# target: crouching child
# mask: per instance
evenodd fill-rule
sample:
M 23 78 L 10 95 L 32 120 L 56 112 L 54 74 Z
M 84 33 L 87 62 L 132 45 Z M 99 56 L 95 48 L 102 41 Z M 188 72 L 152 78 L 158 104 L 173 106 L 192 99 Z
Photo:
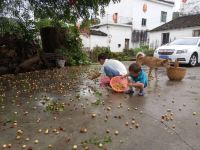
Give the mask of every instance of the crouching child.
M 129 74 L 123 77 L 128 77 L 129 83 L 129 90 L 125 92 L 128 94 L 133 94 L 134 92 L 133 87 L 137 89 L 139 89 L 139 91 L 138 95 L 140 96 L 144 96 L 144 88 L 146 88 L 148 84 L 148 79 L 146 74 L 145 71 L 142 70 L 140 65 L 136 63 L 134 63 L 129 66 Z

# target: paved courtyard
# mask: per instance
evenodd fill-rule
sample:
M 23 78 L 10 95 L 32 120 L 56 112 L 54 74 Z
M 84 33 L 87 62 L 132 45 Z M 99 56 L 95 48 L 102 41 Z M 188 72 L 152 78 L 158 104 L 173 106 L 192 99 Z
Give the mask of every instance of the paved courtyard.
M 70 150 L 75 149 L 82 150 L 86 149 L 93 150 L 97 150 L 101 149 L 106 150 L 200 150 L 200 95 L 199 91 L 200 87 L 200 67 L 191 68 L 187 67 L 187 77 L 181 82 L 173 82 L 168 80 L 165 70 L 159 70 L 159 81 L 151 81 L 149 86 L 145 91 L 146 95 L 138 98 L 137 94 L 131 96 L 124 94 L 118 94 L 109 89 L 103 89 L 99 88 L 98 82 L 88 80 L 87 76 L 100 66 L 88 66 L 86 67 L 76 67 L 44 71 L 39 71 L 13 76 L 11 75 L 0 79 L 0 149 L 6 149 L 19 150 L 23 149 L 32 150 Z

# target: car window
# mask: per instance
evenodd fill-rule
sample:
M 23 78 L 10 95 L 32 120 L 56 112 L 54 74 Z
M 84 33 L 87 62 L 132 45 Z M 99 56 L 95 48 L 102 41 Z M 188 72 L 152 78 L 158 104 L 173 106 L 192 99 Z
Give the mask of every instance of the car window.
M 174 42 L 169 43 L 169 45 L 197 45 L 197 44 L 199 40 L 200 39 L 194 38 L 196 39 L 190 38 L 185 38 L 183 39 L 179 39 L 172 41 Z

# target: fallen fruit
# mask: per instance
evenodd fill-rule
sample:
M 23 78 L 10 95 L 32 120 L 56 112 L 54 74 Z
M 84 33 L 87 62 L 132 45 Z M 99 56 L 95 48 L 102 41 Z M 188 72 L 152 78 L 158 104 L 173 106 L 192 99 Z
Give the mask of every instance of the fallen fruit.
M 107 107 L 107 110 L 110 111 L 111 109 L 111 107 Z
M 26 149 L 27 145 L 22 145 L 22 148 L 25 149 Z
M 28 141 L 31 139 L 27 138 L 24 140 Z
M 49 130 L 47 128 L 45 131 L 45 134 L 48 134 L 49 132 Z
M 81 128 L 80 131 L 80 133 L 87 133 L 87 129 L 85 128 Z
M 49 143 L 48 148 L 52 148 L 52 145 L 50 144 Z
M 77 145 L 73 145 L 73 150 L 77 150 L 78 146 Z
M 103 144 L 101 143 L 99 143 L 98 147 L 101 148 L 103 147 Z
M 196 115 L 198 113 L 194 112 L 193 111 L 193 115 Z
M 106 133 L 110 133 L 110 130 L 108 129 L 107 128 Z
M 134 124 L 136 123 L 134 119 L 131 123 Z
M 17 126 L 17 123 L 13 123 L 13 126 Z
M 38 118 L 36 122 L 39 123 L 40 122 L 40 118 Z
M 12 144 L 9 144 L 7 145 L 9 149 L 10 148 L 12 147 Z
M 175 125 L 172 125 L 172 128 L 175 128 Z
M 23 131 L 21 130 L 17 130 L 17 134 L 23 134 Z
M 16 136 L 17 141 L 18 140 L 21 139 L 21 136 Z
M 37 144 L 39 143 L 39 140 L 35 140 L 34 143 Z
M 52 132 L 57 132 L 57 129 L 53 129 Z
M 116 130 L 115 133 L 115 135 L 118 135 L 119 133 L 120 132 Z
M 171 109 L 167 109 L 167 112 L 171 112 Z
M 139 128 L 139 124 L 137 124 L 139 123 L 135 124 L 135 128 Z
M 129 124 L 130 123 L 126 122 L 125 125 L 128 126 Z
M 96 116 L 96 114 L 94 112 L 92 115 L 92 118 L 95 118 Z
M 5 144 L 4 143 L 2 147 L 4 148 L 7 148 L 7 145 Z
M 88 150 L 89 150 L 89 147 L 87 146 L 83 149 Z

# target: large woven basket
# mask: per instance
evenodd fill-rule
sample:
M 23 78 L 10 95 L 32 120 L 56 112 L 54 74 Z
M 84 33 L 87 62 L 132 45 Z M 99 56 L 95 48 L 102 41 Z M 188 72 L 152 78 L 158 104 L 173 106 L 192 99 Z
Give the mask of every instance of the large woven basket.
M 181 67 L 180 68 L 177 60 L 175 63 L 175 66 L 174 67 L 170 66 L 171 67 L 167 68 L 167 75 L 170 80 L 175 81 L 180 81 L 185 77 L 186 73 L 186 69 Z

